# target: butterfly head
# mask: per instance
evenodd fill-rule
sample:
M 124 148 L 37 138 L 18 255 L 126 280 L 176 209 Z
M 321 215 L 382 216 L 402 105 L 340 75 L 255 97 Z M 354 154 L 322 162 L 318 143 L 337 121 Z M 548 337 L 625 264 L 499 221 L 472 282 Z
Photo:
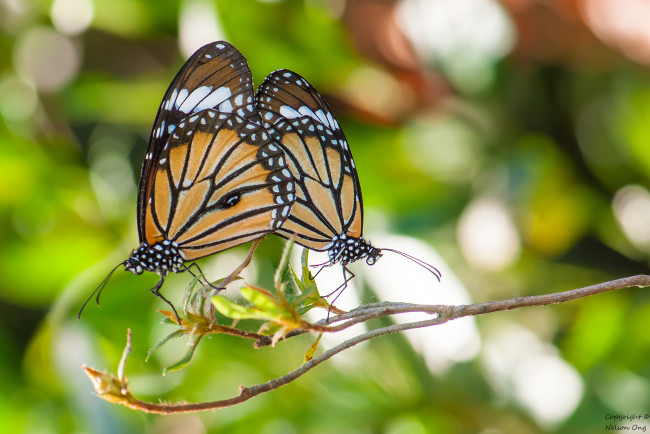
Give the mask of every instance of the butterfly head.
M 164 240 L 149 246 L 148 242 L 143 242 L 138 248 L 134 250 L 129 258 L 127 258 L 124 264 L 126 270 L 138 275 L 146 271 L 154 272 L 162 276 L 164 276 L 170 272 L 177 272 L 182 268 L 184 260 L 177 244 L 177 243 Z
M 382 256 L 382 251 L 378 248 L 373 246 L 368 243 L 367 244 L 367 249 L 368 247 L 366 258 L 366 263 L 369 265 L 374 265 L 378 259 Z

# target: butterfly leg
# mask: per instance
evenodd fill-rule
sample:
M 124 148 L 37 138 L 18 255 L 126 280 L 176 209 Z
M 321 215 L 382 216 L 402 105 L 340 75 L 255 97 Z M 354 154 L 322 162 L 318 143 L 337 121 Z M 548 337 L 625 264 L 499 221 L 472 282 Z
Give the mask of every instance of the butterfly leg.
M 179 316 L 175 308 L 170 301 L 169 301 L 159 292 L 165 279 L 164 275 L 151 290 L 151 292 L 168 304 L 171 307 L 175 314 L 179 325 L 181 325 L 182 324 Z
M 193 277 L 197 277 L 198 276 L 191 271 L 191 267 L 195 267 L 198 271 L 200 278 L 202 278 L 202 282 L 207 286 L 211 287 L 215 289 L 220 289 L 212 284 L 205 278 L 205 274 L 204 273 L 200 267 L 196 262 L 194 262 L 188 266 L 185 266 L 182 271 L 186 271 L 190 273 Z
M 355 275 L 348 267 L 343 264 L 342 269 L 344 281 L 339 287 L 324 297 L 328 297 L 332 295 L 337 292 L 339 292 L 330 303 L 328 310 L 327 319 L 326 323 L 329 323 L 329 319 L 331 311 L 336 301 L 347 287 L 348 282 L 353 279 Z M 346 277 L 346 271 L 349 274 Z

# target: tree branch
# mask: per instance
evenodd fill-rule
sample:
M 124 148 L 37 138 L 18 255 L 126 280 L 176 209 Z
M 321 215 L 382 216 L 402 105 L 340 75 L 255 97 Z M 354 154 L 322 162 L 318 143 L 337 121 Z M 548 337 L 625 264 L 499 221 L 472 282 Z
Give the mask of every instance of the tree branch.
M 130 352 L 130 331 L 127 338 L 127 345 L 121 362 L 118 377 L 96 371 L 84 365 L 84 370 L 93 382 L 96 392 L 105 400 L 123 405 L 133 409 L 151 413 L 164 414 L 185 413 L 216 409 L 233 406 L 260 394 L 276 389 L 293 381 L 323 362 L 337 354 L 362 342 L 384 335 L 441 324 L 454 319 L 531 306 L 540 306 L 565 302 L 593 295 L 624 288 L 650 286 L 650 275 L 637 275 L 569 291 L 536 296 L 517 297 L 512 299 L 467 305 L 422 305 L 403 303 L 376 303 L 363 306 L 330 319 L 330 323 L 342 322 L 337 325 L 328 325 L 323 321 L 308 325 L 309 331 L 328 332 L 335 332 L 371 319 L 409 312 L 421 312 L 435 315 L 432 319 L 383 327 L 361 334 L 338 345 L 313 358 L 289 373 L 265 383 L 250 387 L 240 387 L 238 395 L 230 399 L 194 404 L 163 404 L 144 402 L 133 397 L 128 389 L 123 367 Z M 271 337 L 264 337 L 256 342 L 256 348 L 271 344 Z M 288 333 L 286 338 L 307 332 L 304 329 Z

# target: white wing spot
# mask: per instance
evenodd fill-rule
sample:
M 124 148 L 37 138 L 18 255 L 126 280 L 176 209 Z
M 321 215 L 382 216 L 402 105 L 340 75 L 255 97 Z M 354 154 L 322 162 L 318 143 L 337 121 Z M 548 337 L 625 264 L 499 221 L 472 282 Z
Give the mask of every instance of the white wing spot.
M 329 122 L 329 124 L 333 130 L 335 130 L 339 128 L 338 122 L 334 119 L 331 113 L 331 112 L 328 111 L 327 114 L 327 119 Z
M 285 105 L 280 108 L 280 114 L 284 117 L 288 119 L 292 119 L 297 118 L 301 116 L 301 113 L 297 111 L 291 107 L 286 105 Z
M 196 112 L 215 107 L 215 106 L 231 97 L 232 94 L 230 88 L 225 86 L 223 86 L 213 91 L 208 95 L 195 107 L 194 111 Z M 232 112 L 231 108 L 228 112 Z M 208 88 L 211 90 L 211 87 Z
M 230 101 L 231 100 L 227 100 L 225 101 L 219 105 L 219 111 L 227 113 L 232 113 L 233 111 L 233 107 Z
M 197 111 L 199 103 L 211 92 L 212 88 L 211 86 L 202 86 L 197 88 L 183 100 L 182 104 L 178 107 L 181 112 L 188 113 L 192 111 Z
M 171 96 L 170 97 L 166 102 L 165 105 L 165 109 L 170 111 L 175 102 L 177 98 L 178 94 L 178 89 L 174 89 Z
M 189 91 L 186 89 L 182 89 L 178 94 L 178 95 L 175 100 L 175 106 L 178 108 L 183 102 L 187 97 L 189 95 Z
M 321 110 L 317 110 L 316 114 L 319 120 L 323 123 L 331 126 L 331 123 L 328 122 L 328 118 L 325 113 Z M 329 116 L 329 111 L 328 114 Z M 330 117 L 331 119 L 331 116 Z

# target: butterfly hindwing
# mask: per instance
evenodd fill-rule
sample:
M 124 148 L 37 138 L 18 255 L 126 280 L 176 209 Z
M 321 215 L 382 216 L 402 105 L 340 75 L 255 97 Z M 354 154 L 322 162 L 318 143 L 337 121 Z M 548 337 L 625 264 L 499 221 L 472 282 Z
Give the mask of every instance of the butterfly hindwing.
M 295 237 L 297 242 L 316 251 L 329 249 L 333 238 L 343 234 L 353 237 L 360 237 L 362 233 L 363 211 L 360 187 L 356 170 L 348 144 L 335 116 L 325 101 L 307 81 L 296 73 L 286 70 L 279 70 L 269 75 L 257 91 L 256 98 L 257 107 L 263 123 L 282 145 L 288 157 L 288 166 L 293 174 L 296 184 L 296 199 L 289 218 L 277 232 L 284 237 Z
M 138 229 L 141 242 L 156 234 L 147 232 L 152 227 L 147 227 L 144 213 L 146 202 L 152 195 L 153 179 L 162 158 L 163 149 L 174 132 L 184 120 L 199 112 L 209 109 L 225 114 L 235 113 L 242 118 L 255 118 L 254 101 L 254 93 L 251 73 L 246 60 L 239 51 L 227 42 L 219 41 L 204 46 L 194 53 L 183 66 L 170 85 L 162 101 L 155 119 L 140 178 L 138 201 Z

